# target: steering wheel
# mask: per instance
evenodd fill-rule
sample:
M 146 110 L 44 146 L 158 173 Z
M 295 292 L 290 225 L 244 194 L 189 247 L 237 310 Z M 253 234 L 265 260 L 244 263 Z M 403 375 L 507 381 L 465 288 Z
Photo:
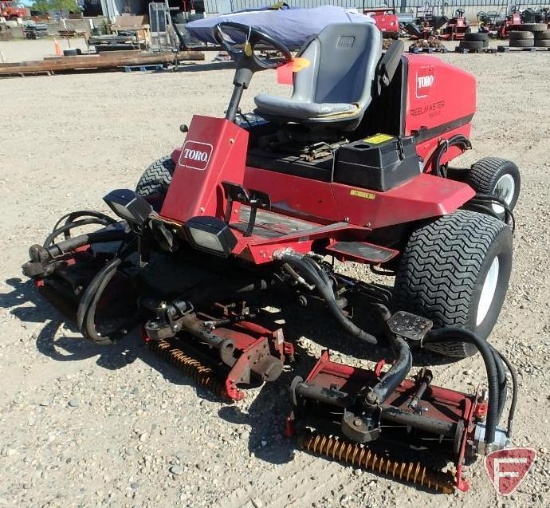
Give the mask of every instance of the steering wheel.
M 252 72 L 277 68 L 280 62 L 266 58 L 261 58 L 256 55 L 255 50 L 257 45 L 262 42 L 278 51 L 282 54 L 285 63 L 289 63 L 293 60 L 289 49 L 283 44 L 260 30 L 246 25 L 234 22 L 221 22 L 214 27 L 214 37 L 219 44 L 225 49 L 236 63 L 238 68 L 243 67 L 247 68 Z M 244 45 L 242 49 L 237 47 L 241 42 L 235 41 L 229 36 L 227 32 L 236 32 L 243 36 L 244 40 Z

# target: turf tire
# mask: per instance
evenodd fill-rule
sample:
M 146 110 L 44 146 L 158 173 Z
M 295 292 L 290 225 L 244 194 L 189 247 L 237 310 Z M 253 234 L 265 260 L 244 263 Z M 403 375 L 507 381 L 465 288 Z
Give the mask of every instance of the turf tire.
M 540 40 L 550 40 L 550 30 L 544 30 L 546 31 L 542 31 L 536 32 L 534 33 L 534 37 L 535 41 Z
M 418 228 L 412 233 L 398 266 L 394 290 L 394 309 L 408 311 L 431 319 L 436 327 L 463 327 L 476 333 L 486 341 L 498 317 L 507 291 L 512 265 L 512 232 L 508 226 L 494 217 L 466 210 L 459 210 Z M 461 342 L 450 342 L 443 344 L 430 344 L 429 348 L 447 356 L 466 357 L 475 354 L 477 350 L 473 345 Z
M 534 47 L 550 48 L 550 39 L 541 39 L 539 40 L 535 39 L 534 43 Z
M 516 164 L 508 160 L 495 157 L 487 157 L 480 160 L 473 164 L 467 176 L 466 181 L 476 192 L 483 194 L 495 194 L 503 199 L 507 203 L 510 210 L 513 210 L 517 202 L 521 187 L 521 179 L 519 170 Z M 495 205 L 494 210 L 503 221 L 505 218 L 503 207 Z
M 170 156 L 165 156 L 151 164 L 145 171 L 136 185 L 136 193 L 146 198 L 152 205 L 156 211 L 160 211 L 174 172 L 176 166 Z

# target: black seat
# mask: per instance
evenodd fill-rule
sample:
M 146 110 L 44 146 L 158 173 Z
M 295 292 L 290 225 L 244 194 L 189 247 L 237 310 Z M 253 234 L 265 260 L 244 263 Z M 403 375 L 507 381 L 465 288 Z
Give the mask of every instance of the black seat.
M 294 74 L 294 87 L 292 96 L 288 98 L 260 94 L 255 97 L 256 113 L 279 124 L 292 122 L 347 130 L 353 130 L 360 122 L 372 98 L 373 82 L 376 76 L 376 69 L 382 53 L 382 34 L 373 23 L 346 23 L 328 25 L 316 37 L 311 40 L 298 56 L 309 61 L 309 66 Z

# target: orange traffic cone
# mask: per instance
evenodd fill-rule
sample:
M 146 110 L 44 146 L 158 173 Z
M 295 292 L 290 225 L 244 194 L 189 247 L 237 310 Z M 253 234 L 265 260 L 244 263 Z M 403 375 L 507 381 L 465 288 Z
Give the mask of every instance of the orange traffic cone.
M 54 45 L 55 55 L 58 56 L 63 56 L 63 52 L 60 45 L 54 37 L 53 42 L 54 40 Z

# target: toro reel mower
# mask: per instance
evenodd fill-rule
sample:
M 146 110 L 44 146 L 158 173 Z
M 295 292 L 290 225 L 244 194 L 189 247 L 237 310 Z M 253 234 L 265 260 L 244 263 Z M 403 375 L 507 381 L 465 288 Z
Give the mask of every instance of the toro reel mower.
M 470 33 L 471 29 L 465 16 L 465 11 L 462 9 L 457 9 L 452 17 L 441 31 L 439 38 L 452 41 L 459 40 L 464 40 L 466 34 Z
M 287 434 L 296 435 L 304 449 L 440 492 L 466 488 L 462 467 L 477 456 L 507 446 L 516 395 L 515 381 L 507 428 L 499 427 L 507 399 L 507 370 L 515 380 L 511 365 L 486 341 L 498 317 L 507 290 L 512 264 L 512 211 L 519 195 L 520 175 L 514 162 L 487 157 L 466 168 L 453 167 L 450 162 L 470 147 L 469 135 L 476 106 L 474 77 L 431 56 L 404 54 L 401 40 L 382 53 L 382 33 L 372 24 L 337 24 L 326 27 L 295 56 L 279 41 L 249 26 L 226 22 L 215 27 L 216 38 L 236 62 L 233 90 L 224 118 L 194 116 L 181 147 L 154 163 L 141 177 L 135 190 L 114 190 L 103 197 L 113 216 L 81 210 L 62 217 L 42 245 L 33 245 L 23 273 L 34 279 L 40 293 L 72 319 L 83 336 L 97 344 L 111 344 L 139 325 L 150 348 L 225 400 L 240 400 L 246 385 L 275 381 L 294 356 L 294 346 L 265 310 L 274 294 L 284 294 L 286 305 L 316 301 L 335 319 L 348 343 L 370 347 L 380 360 L 371 370 L 333 362 L 327 350 L 307 376 L 296 377 L 289 388 L 292 405 L 286 425 Z M 479 390 L 468 394 L 438 386 L 428 368 L 412 371 L 413 357 L 423 348 L 460 359 L 480 352 L 488 373 Z M 262 58 L 254 50 L 268 46 L 277 50 L 293 73 L 293 91 L 290 98 L 258 94 L 254 113 L 242 113 L 238 106 L 255 73 L 280 66 L 281 61 Z M 361 280 L 339 273 L 334 260 L 366 267 Z M 361 325 L 360 309 L 369 307 L 378 318 L 382 333 Z M 396 279 L 391 293 L 369 280 L 367 270 Z M 387 345 L 396 358 L 380 358 Z

